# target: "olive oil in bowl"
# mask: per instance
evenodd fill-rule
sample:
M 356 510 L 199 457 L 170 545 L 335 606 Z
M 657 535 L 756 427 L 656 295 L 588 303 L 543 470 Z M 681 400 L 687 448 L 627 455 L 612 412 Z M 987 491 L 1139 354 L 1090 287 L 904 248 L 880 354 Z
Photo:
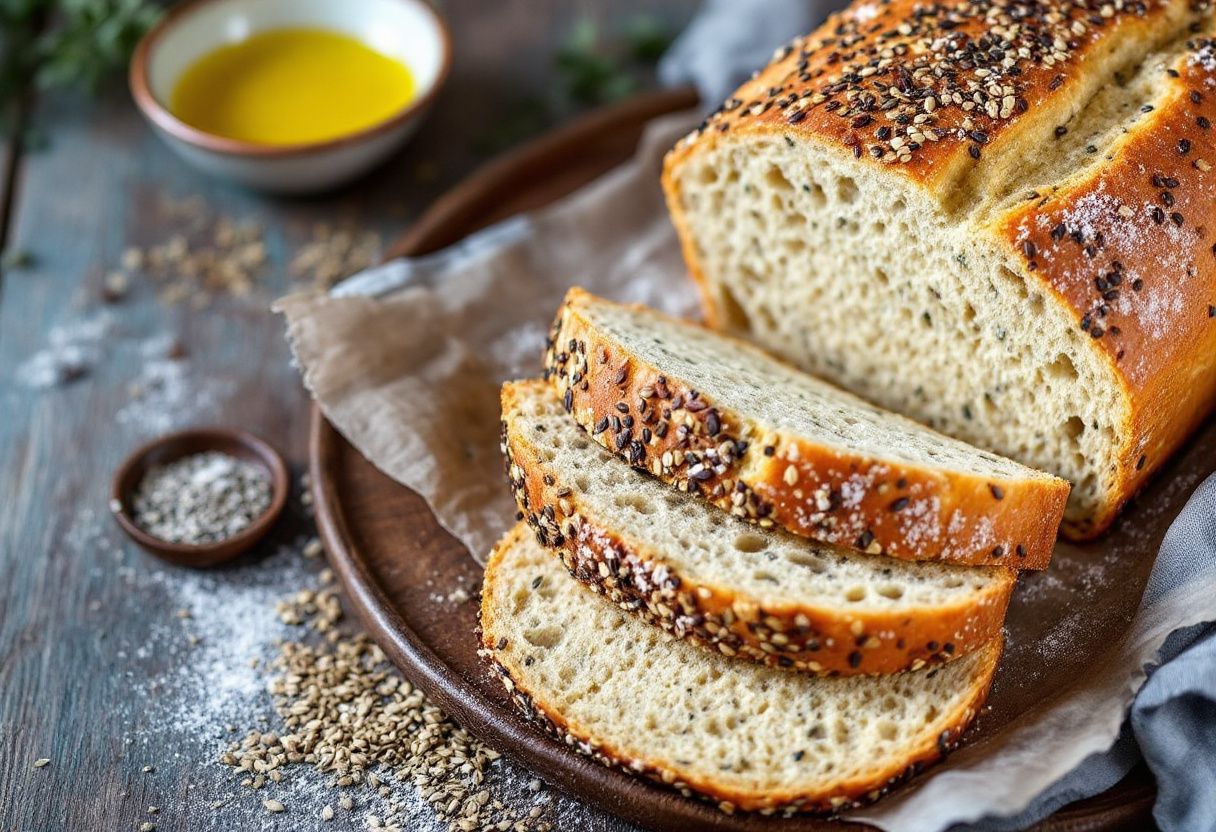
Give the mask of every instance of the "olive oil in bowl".
M 417 94 L 411 71 L 400 61 L 377 52 L 355 37 L 324 29 L 284 28 L 264 32 L 208 53 L 185 70 L 172 91 L 169 109 L 178 119 L 205 133 L 259 145 L 288 147 L 328 141 L 348 136 L 383 122 L 404 109 Z

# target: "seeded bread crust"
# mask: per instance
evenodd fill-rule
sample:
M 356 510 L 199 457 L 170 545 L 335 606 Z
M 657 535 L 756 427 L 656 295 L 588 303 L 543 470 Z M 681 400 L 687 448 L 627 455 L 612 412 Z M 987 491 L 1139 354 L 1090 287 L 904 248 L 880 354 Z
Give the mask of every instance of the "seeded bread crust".
M 998 579 L 964 603 L 885 612 L 815 604 L 767 605 L 751 594 L 684 574 L 639 534 L 588 508 L 573 477 L 543 460 L 543 451 L 516 420 L 526 399 L 554 395 L 542 381 L 511 382 L 502 387 L 502 445 L 508 479 L 520 511 L 542 545 L 552 550 L 575 579 L 647 622 L 723 655 L 823 675 L 885 674 L 947 662 L 978 649 L 1000 634 L 1016 573 L 1007 569 L 993 569 Z
M 596 304 L 612 305 L 576 287 L 569 292 L 553 324 L 545 359 L 545 373 L 575 420 L 602 446 L 680 490 L 698 494 L 734 515 L 767 528 L 778 527 L 821 542 L 909 560 L 938 560 L 971 565 L 1002 565 L 1020 569 L 1042 569 L 1048 565 L 1068 491 L 1065 481 L 1046 477 L 1024 480 L 979 478 L 968 472 L 933 470 L 898 461 L 849 454 L 757 423 L 746 414 L 731 412 L 660 368 L 645 363 L 587 318 L 586 309 Z M 941 536 L 907 534 L 901 513 L 914 502 L 918 511 L 934 511 Z M 840 495 L 860 479 L 872 484 L 846 507 Z M 768 358 L 751 345 L 724 337 L 740 351 Z M 674 326 L 696 326 L 650 312 Z
M 1110 526 L 1123 505 L 1216 406 L 1216 256 L 1209 226 L 1216 193 L 1216 135 L 1216 61 L 1210 3 L 1175 0 L 1040 3 L 999 0 L 946 0 L 926 6 L 916 0 L 856 2 L 807 37 L 797 38 L 671 151 L 665 162 L 663 185 L 689 270 L 700 288 L 709 325 L 728 329 L 731 315 L 715 291 L 685 207 L 681 174 L 689 162 L 727 142 L 772 139 L 811 143 L 888 175 L 908 180 L 949 213 L 985 216 L 976 235 L 989 236 L 1036 294 L 1042 294 L 1094 342 L 1083 345 L 1109 367 L 1125 406 L 1117 424 L 1118 457 L 1092 463 L 1099 473 L 1115 471 L 1099 502 L 1084 515 L 1069 509 L 1062 531 L 1071 539 L 1093 539 Z M 1065 170 L 1059 182 L 1026 192 L 1019 171 L 1047 155 L 1099 89 L 1122 81 L 1120 75 L 1152 52 L 1188 36 L 1185 53 L 1169 71 L 1165 96 L 1144 104 L 1144 116 L 1101 151 L 1102 164 L 1080 178 Z M 922 66 L 917 42 L 934 37 L 937 52 Z M 1142 274 L 1134 290 L 1125 274 Z
M 949 727 L 915 747 L 906 749 L 898 761 L 881 760 L 862 778 L 825 788 L 815 783 L 798 790 L 744 791 L 707 778 L 695 777 L 652 756 L 631 754 L 595 737 L 592 731 L 569 720 L 528 683 L 527 658 L 519 654 L 509 635 L 506 604 L 496 596 L 498 585 L 507 586 L 512 554 L 520 547 L 530 546 L 528 526 L 520 522 L 497 544 L 486 565 L 479 616 L 483 657 L 488 661 L 521 714 L 566 745 L 608 767 L 639 775 L 674 789 L 686 797 L 708 801 L 728 815 L 740 810 L 787 817 L 800 813 L 834 813 L 870 803 L 956 749 L 987 697 L 1001 651 L 1000 638 L 987 645 L 977 683 L 944 722 Z
M 1092 176 L 1071 185 L 1029 197 L 1000 220 L 999 233 L 1031 273 L 1047 284 L 1116 369 L 1131 415 L 1120 432 L 1125 438 L 1117 464 L 1117 486 L 1101 512 L 1092 518 L 1065 525 L 1071 536 L 1090 539 L 1109 527 L 1124 504 L 1216 406 L 1216 214 L 1216 129 L 1216 39 L 1195 38 L 1178 64 L 1167 94 Z M 1170 309 L 1161 309 L 1146 299 L 1172 272 L 1186 272 L 1185 286 Z

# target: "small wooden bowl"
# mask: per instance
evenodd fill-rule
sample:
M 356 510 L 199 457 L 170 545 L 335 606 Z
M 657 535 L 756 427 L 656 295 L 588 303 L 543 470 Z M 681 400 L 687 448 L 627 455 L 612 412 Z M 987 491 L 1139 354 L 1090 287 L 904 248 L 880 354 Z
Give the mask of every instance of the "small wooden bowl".
M 130 454 L 118 468 L 113 478 L 110 508 L 117 522 L 128 536 L 147 551 L 174 564 L 193 567 L 209 567 L 229 560 L 243 553 L 265 536 L 285 508 L 290 485 L 287 465 L 280 453 L 263 440 L 245 431 L 227 428 L 196 428 L 166 435 L 143 445 Z M 150 468 L 171 463 L 184 457 L 207 451 L 218 451 L 257 465 L 270 475 L 272 496 L 269 508 L 244 530 L 220 542 L 201 544 L 175 543 L 158 538 L 141 528 L 135 521 L 133 510 L 134 493 Z

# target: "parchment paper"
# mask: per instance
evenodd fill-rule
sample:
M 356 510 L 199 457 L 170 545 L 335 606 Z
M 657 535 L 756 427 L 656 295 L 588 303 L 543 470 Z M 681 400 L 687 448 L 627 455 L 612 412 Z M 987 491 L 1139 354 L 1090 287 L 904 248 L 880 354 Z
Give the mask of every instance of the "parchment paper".
M 436 256 L 387 265 L 347 281 L 332 295 L 294 295 L 279 302 L 305 382 L 332 423 L 379 468 L 425 497 L 439 519 L 480 561 L 513 517 L 515 509 L 504 483 L 497 444 L 499 384 L 506 378 L 536 375 L 548 323 L 567 287 L 576 283 L 612 298 L 641 301 L 676 313 L 691 313 L 694 299 L 657 186 L 661 155 L 690 124 L 692 116 L 674 116 L 653 123 L 634 161 L 547 210 L 509 221 Z M 992 697 L 971 740 L 942 766 L 855 817 L 889 830 L 934 832 L 962 822 L 1016 816 L 1091 754 L 1108 750 L 1119 733 L 1126 708 L 1166 634 L 1181 627 L 1216 618 L 1216 568 L 1184 570 L 1184 580 L 1166 581 L 1140 601 L 1165 530 L 1212 464 L 1191 462 L 1171 469 L 1100 544 L 1059 546 L 1050 571 L 1023 576 L 1010 611 L 1006 651 Z M 1137 758 L 1127 748 L 1104 757 L 1100 772 L 1073 789 L 1067 779 L 1034 805 L 1036 814 L 1117 782 Z M 1200 456 L 1216 460 L 1216 428 L 1209 428 Z

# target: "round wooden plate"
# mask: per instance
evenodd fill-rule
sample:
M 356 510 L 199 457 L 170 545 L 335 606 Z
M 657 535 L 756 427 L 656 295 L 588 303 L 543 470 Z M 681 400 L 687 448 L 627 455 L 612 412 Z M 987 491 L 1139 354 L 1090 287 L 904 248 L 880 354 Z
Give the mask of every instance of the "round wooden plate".
M 310 460 L 318 522 L 332 564 L 358 617 L 396 665 L 444 710 L 488 744 L 508 754 L 563 791 L 639 825 L 654 830 L 789 830 L 833 832 L 871 828 L 863 825 L 810 817 L 782 820 L 742 814 L 732 816 L 581 757 L 516 716 L 496 678 L 490 675 L 477 655 L 476 616 L 481 570 L 460 544 L 440 527 L 421 497 L 380 472 L 338 434 L 314 406 Z M 653 93 L 592 114 L 493 162 L 447 194 L 390 250 L 389 256 L 420 255 L 443 247 L 501 218 L 550 203 L 629 157 L 648 119 L 693 106 L 695 98 L 689 90 Z M 1154 787 L 1143 766 L 1105 794 L 1068 806 L 1035 828 L 1041 830 L 1139 830 L 1150 828 Z M 1131 509 L 1122 527 L 1135 526 L 1136 533 L 1116 530 L 1096 544 L 1073 548 L 1076 558 L 1126 549 L 1128 560 L 1139 560 L 1137 580 L 1144 580 L 1160 537 L 1189 491 L 1152 486 L 1139 502 L 1152 504 L 1152 510 Z M 1198 480 L 1216 456 L 1216 426 L 1212 425 L 1158 479 Z M 1000 676 L 993 706 L 977 731 L 981 737 L 1003 727 L 1038 694 L 1001 690 Z M 452 593 L 462 587 L 469 599 L 455 602 Z

